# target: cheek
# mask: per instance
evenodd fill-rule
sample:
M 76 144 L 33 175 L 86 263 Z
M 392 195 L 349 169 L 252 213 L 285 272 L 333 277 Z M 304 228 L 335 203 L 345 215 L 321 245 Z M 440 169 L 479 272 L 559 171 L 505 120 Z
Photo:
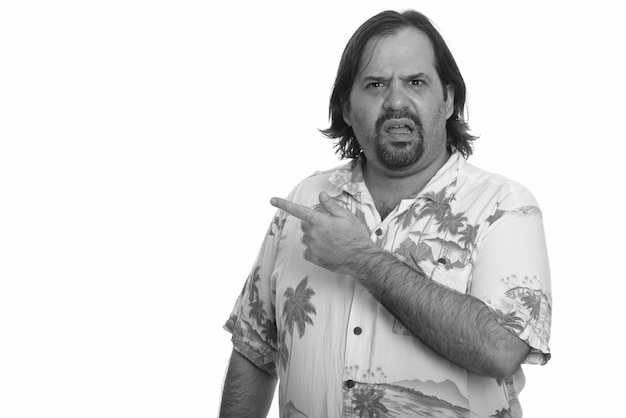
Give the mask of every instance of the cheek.
M 371 106 L 370 109 L 356 106 L 351 113 L 352 122 L 355 128 L 361 131 L 370 131 L 374 129 L 375 123 L 379 114 L 373 112 Z
M 445 130 L 447 118 L 447 107 L 444 101 L 437 107 L 432 109 L 427 115 L 424 115 L 423 123 L 426 123 L 427 119 L 430 130 L 439 130 L 443 126 Z

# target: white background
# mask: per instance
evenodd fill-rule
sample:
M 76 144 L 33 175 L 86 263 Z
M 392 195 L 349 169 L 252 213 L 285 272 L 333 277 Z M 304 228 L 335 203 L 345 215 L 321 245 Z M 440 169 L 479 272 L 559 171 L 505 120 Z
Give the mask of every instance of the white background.
M 272 195 L 285 196 L 298 181 L 316 170 L 339 165 L 330 142 L 316 131 L 327 126 L 327 102 L 342 49 L 358 25 L 381 10 L 413 7 L 427 14 L 442 31 L 467 82 L 470 123 L 479 138 L 471 163 L 521 181 L 533 191 L 543 208 L 553 276 L 553 358 L 546 367 L 526 367 L 527 387 L 520 397 L 527 417 L 570 417 L 613 416 L 621 411 L 622 352 L 624 271 L 621 266 L 625 221 L 621 218 L 624 140 L 624 28 L 617 2 L 546 2 L 332 1 L 304 2 L 115 1 L 23 1 L 4 1 L 0 6 L 0 417 L 217 417 L 222 382 L 231 347 L 230 336 L 221 329 L 245 280 L 274 211 L 267 202 Z

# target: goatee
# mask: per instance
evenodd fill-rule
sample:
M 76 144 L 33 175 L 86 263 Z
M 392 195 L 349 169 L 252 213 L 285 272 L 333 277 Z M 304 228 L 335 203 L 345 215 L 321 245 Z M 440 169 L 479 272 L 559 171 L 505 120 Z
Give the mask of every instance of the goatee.
M 416 163 L 422 157 L 424 150 L 424 142 L 421 130 L 418 134 L 419 140 L 413 142 L 387 143 L 383 143 L 379 140 L 376 141 L 375 148 L 376 154 L 380 163 L 386 168 L 393 171 L 401 171 L 410 167 Z
M 418 116 L 408 111 L 388 111 L 379 116 L 376 122 L 375 127 L 377 133 L 377 137 L 375 141 L 375 150 L 379 161 L 386 169 L 394 171 L 401 171 L 410 167 L 418 161 L 422 156 L 424 152 L 424 133 L 423 128 Z M 415 124 L 417 140 L 410 142 L 382 142 L 382 127 L 385 121 L 392 119 L 410 119 Z

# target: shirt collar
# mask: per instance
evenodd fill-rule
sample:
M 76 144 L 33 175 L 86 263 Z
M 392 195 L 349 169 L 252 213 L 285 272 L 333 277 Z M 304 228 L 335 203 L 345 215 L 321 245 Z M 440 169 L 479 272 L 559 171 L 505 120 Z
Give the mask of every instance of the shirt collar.
M 360 198 L 363 192 L 367 190 L 362 171 L 362 159 L 358 159 L 352 161 L 337 168 L 331 175 L 329 179 L 329 182 L 338 188 L 352 195 L 356 200 L 360 201 Z
M 456 184 L 459 172 L 464 164 L 465 160 L 460 152 L 454 151 L 443 166 L 439 169 L 422 190 L 415 196 L 410 197 L 411 200 L 424 198 L 441 203 L 446 199 L 452 198 L 456 192 Z M 333 172 L 329 178 L 329 182 L 338 188 L 347 192 L 359 201 L 363 192 L 367 190 L 362 171 L 362 159 L 357 159 L 339 167 Z
M 443 166 L 439 169 L 422 190 L 418 194 L 415 198 L 425 198 L 442 204 L 444 199 L 452 199 L 456 193 L 457 180 L 460 171 L 466 161 L 460 152 L 454 151 Z

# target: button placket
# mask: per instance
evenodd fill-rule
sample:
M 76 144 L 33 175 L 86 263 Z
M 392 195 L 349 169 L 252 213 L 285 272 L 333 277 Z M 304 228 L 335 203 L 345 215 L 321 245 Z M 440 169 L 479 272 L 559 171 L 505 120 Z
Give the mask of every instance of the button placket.
M 348 367 L 366 364 L 369 355 L 369 344 L 367 344 L 367 336 L 363 334 L 363 328 L 364 324 L 370 324 L 367 313 L 371 306 L 367 303 L 371 297 L 368 290 L 364 286 L 357 282 L 355 286 L 355 290 L 347 329 L 345 329 L 346 335 L 346 343 L 344 361 L 344 367 Z M 345 390 L 351 390 L 356 382 L 352 379 L 358 380 L 358 376 L 351 373 L 344 374 L 343 386 Z M 351 384 L 347 383 L 352 380 Z

